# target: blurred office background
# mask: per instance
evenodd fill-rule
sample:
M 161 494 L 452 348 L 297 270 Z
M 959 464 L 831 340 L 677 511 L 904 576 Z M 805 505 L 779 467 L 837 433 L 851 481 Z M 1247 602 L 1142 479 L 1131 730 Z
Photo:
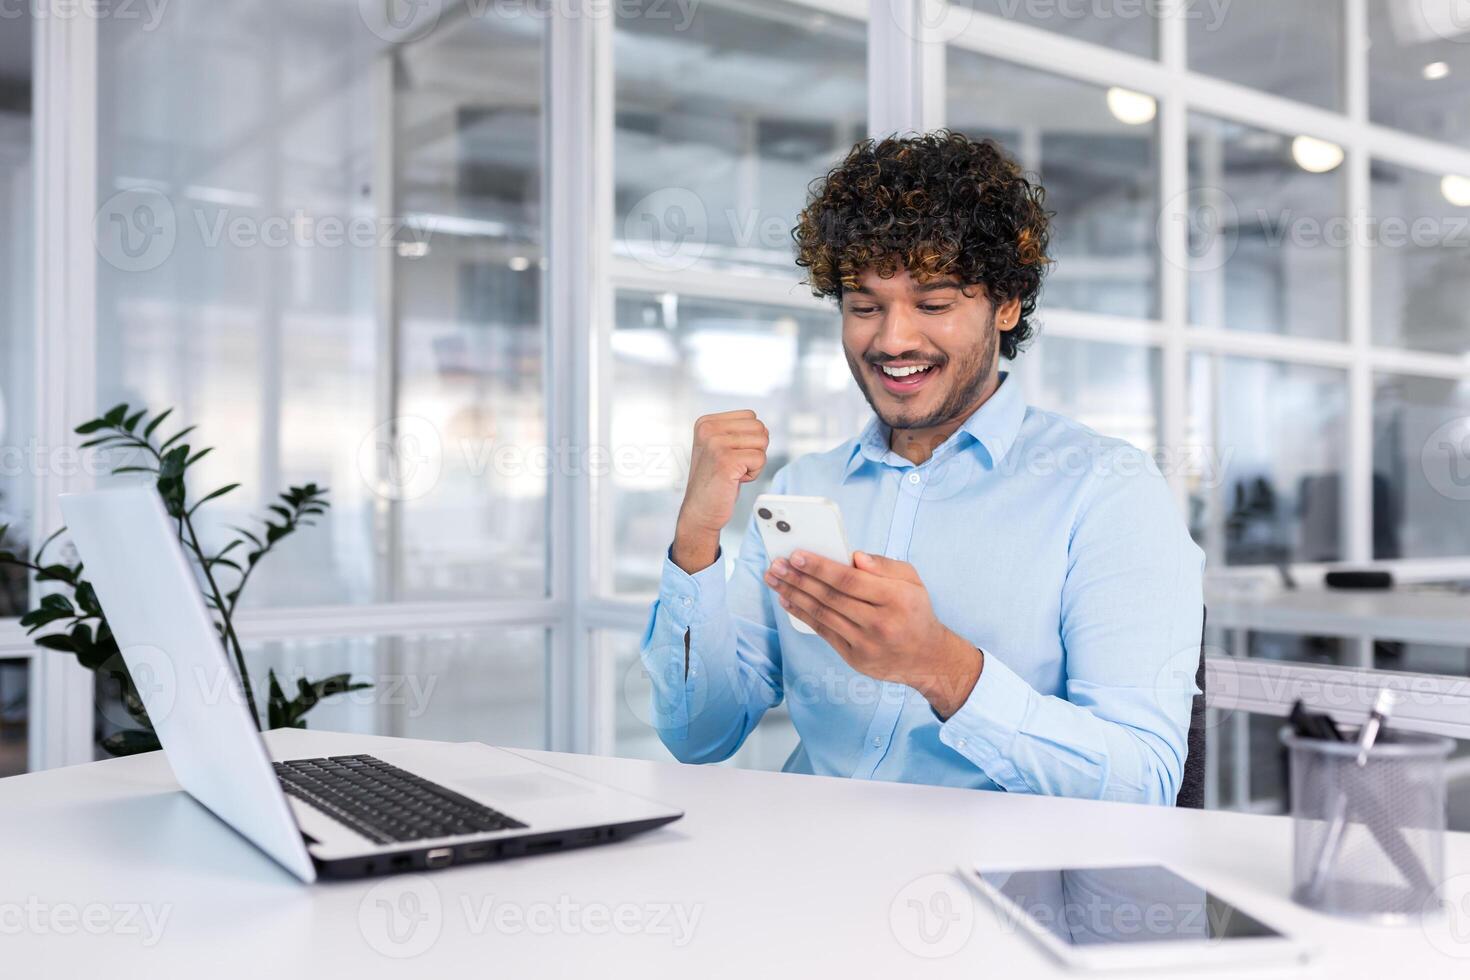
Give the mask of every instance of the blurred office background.
M 1223 0 L 1156 17 L 1158 5 L 1111 0 L 1069 4 L 989 0 L 621 0 L 617 3 L 194 0 L 153 11 L 103 4 L 92 18 L 33 18 L 22 4 L 0 15 L 0 523 L 13 525 L 3 547 L 25 554 L 59 524 L 54 493 L 102 479 L 70 427 L 117 402 L 173 409 L 213 451 L 197 479 L 244 486 L 200 513 L 217 542 L 289 483 L 329 485 L 331 513 L 269 560 L 246 594 L 242 625 L 254 672 L 294 677 L 347 670 L 377 687 L 314 711 L 312 726 L 667 758 L 650 726 L 637 644 L 680 497 L 691 422 L 704 412 L 753 407 L 772 429 L 771 466 L 848 438 L 867 417 L 842 358 L 837 315 L 800 285 L 787 236 L 808 184 L 865 134 L 941 126 L 998 139 L 1044 182 L 1055 216 L 1056 265 L 1041 296 L 1041 339 L 1012 367 L 1031 400 L 1158 454 L 1210 566 L 1212 595 L 1272 588 L 1282 563 L 1307 580 L 1327 562 L 1384 563 L 1410 578 L 1470 579 L 1470 292 L 1470 19 L 1456 0 Z M 40 590 L 0 569 L 0 773 L 89 759 L 120 715 L 64 655 L 35 649 L 15 621 Z M 1470 673 L 1470 635 L 1442 644 L 1234 628 L 1209 634 L 1214 654 L 1330 667 L 1420 672 L 1449 700 Z M 1210 804 L 1272 812 L 1284 806 L 1277 716 L 1238 710 L 1212 714 Z M 796 740 L 783 710 L 775 709 L 731 764 L 777 768 Z M 1458 766 L 1457 824 L 1470 827 L 1470 766 Z

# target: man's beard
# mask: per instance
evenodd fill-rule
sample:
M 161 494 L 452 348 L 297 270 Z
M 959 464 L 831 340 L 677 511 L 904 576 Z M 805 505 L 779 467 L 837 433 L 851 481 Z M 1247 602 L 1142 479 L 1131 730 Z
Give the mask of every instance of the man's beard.
M 993 309 L 985 329 L 985 338 L 979 353 L 960 360 L 942 362 L 941 367 L 954 373 L 956 379 L 949 394 L 934 411 L 925 416 L 915 419 L 887 415 L 876 405 L 870 386 L 871 377 L 867 369 L 868 362 L 847 354 L 850 369 L 870 407 L 890 429 L 921 429 L 936 426 L 962 416 L 972 409 L 981 392 L 990 380 L 994 371 L 998 346 L 998 332 L 995 328 L 995 313 Z

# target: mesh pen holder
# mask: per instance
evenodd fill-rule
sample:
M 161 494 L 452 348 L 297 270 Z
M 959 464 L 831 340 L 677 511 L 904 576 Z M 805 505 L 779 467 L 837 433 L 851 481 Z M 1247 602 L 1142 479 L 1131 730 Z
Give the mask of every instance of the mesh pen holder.
M 1358 766 L 1359 748 L 1351 741 L 1335 742 L 1298 736 L 1290 727 L 1283 727 L 1280 738 L 1289 750 L 1290 792 L 1294 837 L 1293 899 L 1300 904 L 1332 914 L 1391 921 L 1415 918 L 1438 909 L 1437 890 L 1443 879 L 1444 838 L 1446 827 L 1446 760 L 1454 745 L 1450 738 L 1388 732 L 1369 751 L 1365 764 Z

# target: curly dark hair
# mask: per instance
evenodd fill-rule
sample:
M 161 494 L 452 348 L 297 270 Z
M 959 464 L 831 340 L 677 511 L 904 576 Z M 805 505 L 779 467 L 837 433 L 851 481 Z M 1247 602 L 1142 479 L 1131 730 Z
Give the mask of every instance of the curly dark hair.
M 966 285 L 982 284 L 994 304 L 1019 297 L 1022 315 L 1014 329 L 1000 334 L 1000 355 L 1012 360 L 1034 333 L 1033 316 L 1043 274 L 1052 260 L 1048 256 L 1050 212 L 1044 209 L 1044 188 L 1028 179 L 1019 166 L 993 139 L 974 140 L 954 131 L 938 130 L 927 134 L 860 141 L 837 167 L 811 183 L 808 202 L 792 232 L 799 266 L 809 271 L 807 281 L 815 295 L 840 298 L 843 288 L 857 288 L 859 276 L 870 269 L 887 278 L 904 269 L 921 281 L 951 274 Z

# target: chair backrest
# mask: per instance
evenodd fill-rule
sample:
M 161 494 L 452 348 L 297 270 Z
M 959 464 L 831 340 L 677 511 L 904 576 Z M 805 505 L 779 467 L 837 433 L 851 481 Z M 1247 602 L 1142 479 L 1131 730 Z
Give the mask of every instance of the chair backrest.
M 1205 652 L 1204 623 L 1207 610 L 1202 616 L 1202 625 L 1199 662 L 1197 667 L 1196 682 L 1199 692 L 1193 699 L 1190 723 L 1187 738 L 1187 753 L 1180 787 L 1176 799 L 1176 806 L 1200 809 L 1204 808 L 1206 743 Z

